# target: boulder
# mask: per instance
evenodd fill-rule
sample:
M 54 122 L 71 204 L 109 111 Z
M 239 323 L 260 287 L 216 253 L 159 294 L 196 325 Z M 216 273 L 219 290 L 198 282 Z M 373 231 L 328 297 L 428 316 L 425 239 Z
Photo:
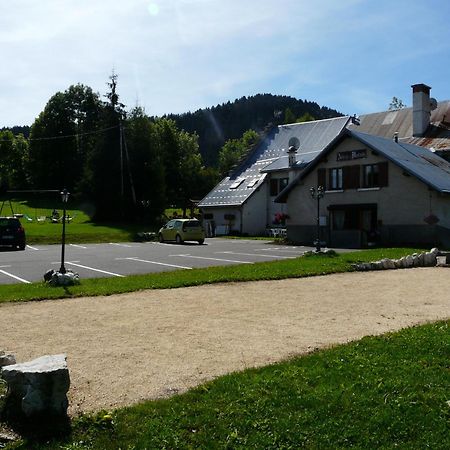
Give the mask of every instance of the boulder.
M 417 255 L 417 263 L 418 267 L 423 267 L 424 265 L 424 254 L 423 252 Z
M 388 258 L 385 258 L 381 260 L 381 261 L 383 268 L 388 270 L 391 269 L 395 269 L 396 267 L 394 261 Z
M 414 259 L 412 255 L 408 255 L 405 257 L 406 267 L 407 268 L 409 268 L 413 267 Z
M 429 267 L 435 266 L 436 264 L 436 254 L 432 252 L 426 252 L 424 255 L 424 266 Z
M 4 366 L 1 373 L 2 378 L 7 382 L 8 392 L 5 402 L 5 414 L 8 420 L 18 421 L 31 420 L 49 421 L 55 419 L 63 419 L 67 418 L 68 399 L 67 394 L 70 384 L 69 373 L 64 353 L 59 355 L 47 355 L 25 363 Z

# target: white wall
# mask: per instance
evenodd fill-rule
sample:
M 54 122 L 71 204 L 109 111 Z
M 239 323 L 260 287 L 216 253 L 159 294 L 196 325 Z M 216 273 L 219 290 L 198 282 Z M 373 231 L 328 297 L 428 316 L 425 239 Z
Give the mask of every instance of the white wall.
M 320 215 L 329 216 L 327 206 L 334 204 L 376 203 L 378 207 L 377 217 L 385 225 L 425 225 L 424 218 L 432 212 L 440 219 L 439 225 L 450 228 L 450 197 L 428 189 L 428 186 L 413 176 L 405 176 L 403 170 L 389 161 L 388 174 L 388 186 L 371 190 L 359 189 L 351 189 L 339 192 L 327 191 L 321 201 Z M 304 179 L 303 183 L 292 190 L 288 198 L 288 205 L 290 218 L 289 225 L 312 225 L 316 224 L 317 208 L 317 202 L 311 198 L 309 188 L 317 186 L 317 169 L 339 167 L 346 165 L 363 165 L 387 161 L 383 157 L 374 155 L 367 147 L 367 158 L 343 162 L 336 162 L 336 153 L 342 151 L 357 150 L 365 148 L 363 144 L 353 139 L 348 138 L 327 156 L 327 161 L 319 164 L 314 171 Z
M 267 180 L 266 187 L 267 191 L 266 198 L 267 199 L 266 206 L 267 217 L 266 220 L 268 228 L 275 226 L 273 223 L 275 216 L 275 214 L 279 213 L 283 213 L 288 214 L 288 203 L 274 203 L 275 196 L 271 197 L 270 194 L 270 178 L 275 179 L 289 178 L 288 170 L 284 172 L 279 172 L 271 174 L 270 175 Z
M 243 206 L 243 218 L 242 216 L 243 225 L 242 232 L 251 235 L 263 235 L 265 234 L 267 218 L 267 199 L 269 191 L 268 183 L 264 182 L 252 195 Z

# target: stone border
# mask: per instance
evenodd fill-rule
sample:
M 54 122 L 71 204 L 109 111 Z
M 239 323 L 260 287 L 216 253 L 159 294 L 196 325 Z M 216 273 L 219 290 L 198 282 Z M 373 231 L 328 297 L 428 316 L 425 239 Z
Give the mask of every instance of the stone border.
M 432 267 L 437 266 L 446 267 L 450 266 L 447 262 L 450 258 L 450 253 L 441 251 L 437 248 L 433 248 L 429 252 L 415 253 L 414 254 L 405 256 L 399 259 L 393 259 L 385 258 L 381 260 L 372 262 L 365 262 L 351 265 L 353 268 L 358 271 L 384 270 L 393 269 L 398 269 L 418 267 Z

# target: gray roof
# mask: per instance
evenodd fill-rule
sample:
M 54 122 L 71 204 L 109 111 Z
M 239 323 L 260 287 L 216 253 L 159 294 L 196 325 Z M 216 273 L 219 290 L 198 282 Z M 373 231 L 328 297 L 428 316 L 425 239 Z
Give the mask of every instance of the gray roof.
M 360 116 L 360 125 L 356 126 L 350 124 L 348 128 L 361 132 L 383 137 L 391 139 L 397 131 L 399 138 L 402 142 L 418 145 L 423 147 L 432 148 L 438 151 L 445 150 L 450 150 L 450 101 L 442 101 L 437 104 L 437 108 L 431 112 L 430 125 L 424 137 L 413 137 L 412 107 L 394 111 L 387 111 L 376 113 L 368 114 Z
M 323 156 L 333 151 L 340 142 L 347 137 L 355 138 L 383 156 L 407 172 L 439 192 L 450 193 L 450 163 L 429 150 L 420 146 L 406 143 L 400 141 L 396 143 L 394 140 L 359 132 L 352 129 L 346 129 L 341 136 L 328 146 L 321 155 Z M 316 158 L 313 162 L 290 183 L 278 196 L 275 200 L 277 202 L 284 202 L 292 189 L 308 174 L 319 164 L 322 158 Z
M 360 131 L 349 130 L 349 134 L 374 150 L 376 150 L 389 160 L 434 189 L 440 192 L 450 193 L 450 163 L 429 150 L 420 146 L 401 142 L 396 143 L 393 139 L 388 139 L 359 132 Z
M 347 116 L 336 118 L 278 126 L 268 134 L 262 142 L 256 147 L 242 164 L 235 170 L 231 176 L 225 178 L 209 193 L 199 202 L 199 207 L 240 206 L 255 192 L 264 180 L 268 172 L 284 170 L 289 170 L 287 152 L 291 138 L 295 137 L 301 142 L 296 155 L 297 163 L 295 167 L 300 169 L 310 162 L 341 133 L 351 119 Z

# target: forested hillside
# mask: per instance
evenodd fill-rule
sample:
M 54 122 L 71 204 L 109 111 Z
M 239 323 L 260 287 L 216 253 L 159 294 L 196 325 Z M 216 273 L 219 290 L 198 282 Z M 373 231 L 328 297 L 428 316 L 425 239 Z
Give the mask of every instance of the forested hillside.
M 240 138 L 244 132 L 250 129 L 257 131 L 263 130 L 269 123 L 278 124 L 290 122 L 306 114 L 310 115 L 315 119 L 324 119 L 342 115 L 338 111 L 325 107 L 321 107 L 317 103 L 286 96 L 267 94 L 259 94 L 251 97 L 245 97 L 213 107 L 177 115 L 169 115 L 168 117 L 174 120 L 179 127 L 190 133 L 196 133 L 198 137 L 199 148 L 204 162 L 207 166 L 217 166 L 219 151 L 227 140 Z

